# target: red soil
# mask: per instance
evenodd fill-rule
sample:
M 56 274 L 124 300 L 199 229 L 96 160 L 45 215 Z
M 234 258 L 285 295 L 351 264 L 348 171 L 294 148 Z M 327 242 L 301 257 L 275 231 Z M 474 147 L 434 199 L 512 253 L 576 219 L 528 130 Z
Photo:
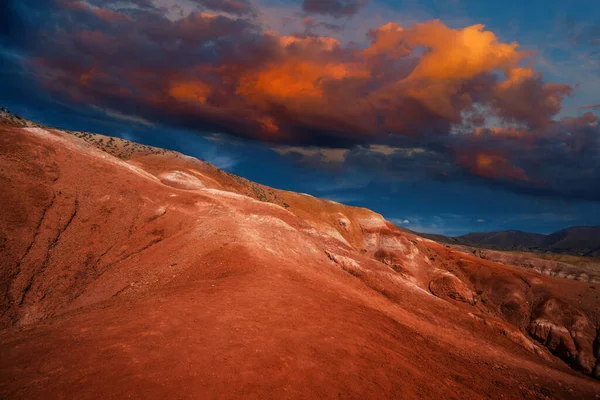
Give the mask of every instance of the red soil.
M 372 398 L 600 398 L 599 366 L 598 330 L 599 289 L 588 282 L 563 279 L 477 258 L 401 231 L 371 211 L 262 186 L 220 171 L 208 164 L 170 152 L 141 151 L 127 154 L 127 161 L 117 158 L 122 144 L 104 151 L 66 132 L 0 125 L 0 202 L 5 206 L 0 216 L 0 364 L 0 397 L 10 398 Z

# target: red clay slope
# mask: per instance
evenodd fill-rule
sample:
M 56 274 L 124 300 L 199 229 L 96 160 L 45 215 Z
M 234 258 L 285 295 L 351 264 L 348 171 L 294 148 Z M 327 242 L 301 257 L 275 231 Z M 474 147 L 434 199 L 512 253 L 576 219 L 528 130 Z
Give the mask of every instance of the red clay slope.
M 0 310 L 0 396 L 8 399 L 99 398 L 375 398 L 593 398 L 600 395 L 598 357 L 599 289 L 589 283 L 551 277 L 477 258 L 402 232 L 371 211 L 262 186 L 220 171 L 209 164 L 174 153 L 145 148 L 123 151 L 132 145 L 119 140 L 99 151 L 97 137 L 65 133 L 61 131 L 1 125 L 0 136 Z

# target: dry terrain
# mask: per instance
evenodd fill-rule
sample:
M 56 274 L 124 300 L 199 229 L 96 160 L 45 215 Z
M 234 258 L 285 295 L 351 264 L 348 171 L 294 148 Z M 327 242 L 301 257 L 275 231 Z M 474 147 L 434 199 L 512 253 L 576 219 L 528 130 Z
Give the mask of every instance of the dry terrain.
M 85 133 L 69 132 L 5 118 L 0 127 L 0 245 L 0 399 L 240 398 L 449 399 L 503 398 L 508 399 L 600 399 L 600 284 L 547 274 L 502 260 L 484 259 L 399 230 L 374 212 L 300 194 L 276 190 L 232 175 L 203 162 L 177 153 Z

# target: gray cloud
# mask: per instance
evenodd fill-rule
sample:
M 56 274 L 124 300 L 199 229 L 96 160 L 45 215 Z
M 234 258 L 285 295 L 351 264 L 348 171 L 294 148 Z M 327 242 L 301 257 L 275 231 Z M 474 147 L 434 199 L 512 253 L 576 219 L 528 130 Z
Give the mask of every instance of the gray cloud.
M 332 15 L 331 16 L 337 18 L 352 16 L 356 14 L 367 4 L 368 0 L 303 0 L 303 10 L 308 13 Z

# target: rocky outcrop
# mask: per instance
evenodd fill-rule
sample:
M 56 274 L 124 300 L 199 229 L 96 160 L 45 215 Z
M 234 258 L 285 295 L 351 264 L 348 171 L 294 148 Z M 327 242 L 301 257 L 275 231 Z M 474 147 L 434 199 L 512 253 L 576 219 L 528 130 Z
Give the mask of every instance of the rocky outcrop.
M 449 273 L 445 273 L 433 280 L 429 284 L 429 289 L 431 293 L 438 297 L 466 303 L 472 305 L 476 305 L 476 299 L 472 291 L 457 277 Z
M 552 353 L 586 373 L 592 375 L 596 374 L 595 368 L 597 364 L 597 353 L 594 349 L 594 343 L 597 339 L 596 329 L 585 315 L 568 304 L 556 298 L 551 298 L 538 305 L 534 313 L 528 330 L 532 337 L 545 345 Z

